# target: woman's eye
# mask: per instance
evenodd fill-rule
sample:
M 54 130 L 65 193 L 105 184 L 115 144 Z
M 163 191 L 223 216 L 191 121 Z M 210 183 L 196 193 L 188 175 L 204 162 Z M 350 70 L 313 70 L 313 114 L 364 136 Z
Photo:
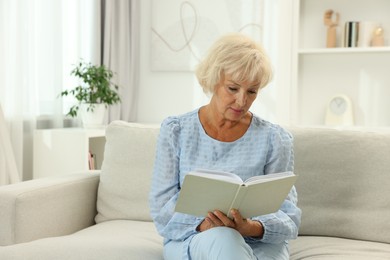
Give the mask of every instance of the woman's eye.
M 238 88 L 236 87 L 228 87 L 229 91 L 234 92 L 238 90 Z
M 248 93 L 251 94 L 257 94 L 257 91 L 253 90 L 249 90 Z

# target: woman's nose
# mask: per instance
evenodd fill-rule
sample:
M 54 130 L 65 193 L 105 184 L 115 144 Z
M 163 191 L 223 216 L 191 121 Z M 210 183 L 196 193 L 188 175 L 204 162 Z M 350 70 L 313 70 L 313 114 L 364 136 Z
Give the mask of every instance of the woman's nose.
M 245 93 L 239 93 L 237 94 L 236 103 L 241 107 L 245 106 L 247 99 L 247 97 Z

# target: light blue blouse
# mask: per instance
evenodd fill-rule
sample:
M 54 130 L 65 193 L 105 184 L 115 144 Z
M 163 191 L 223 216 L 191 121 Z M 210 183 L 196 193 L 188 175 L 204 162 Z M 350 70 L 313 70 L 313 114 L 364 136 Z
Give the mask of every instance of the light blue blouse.
M 198 169 L 206 169 L 230 172 L 237 174 L 244 180 L 253 176 L 288 171 L 293 171 L 293 142 L 291 134 L 279 126 L 266 121 L 254 115 L 250 126 L 245 134 L 237 140 L 232 142 L 222 142 L 214 139 L 207 135 L 200 122 L 198 115 L 199 108 L 183 115 L 165 119 L 161 125 L 160 133 L 158 138 L 153 176 L 150 195 L 150 205 L 151 215 L 158 231 L 164 238 L 164 245 L 172 240 L 183 241 L 181 251 L 184 259 L 188 259 L 188 246 L 193 235 L 197 234 L 196 227 L 202 222 L 203 218 L 174 212 L 175 204 L 185 176 L 188 172 Z M 279 211 L 273 214 L 265 215 L 252 218 L 261 222 L 265 231 L 262 239 L 245 238 L 248 244 L 265 243 L 281 244 L 290 239 L 296 238 L 300 222 L 301 212 L 297 205 L 297 194 L 294 186 Z

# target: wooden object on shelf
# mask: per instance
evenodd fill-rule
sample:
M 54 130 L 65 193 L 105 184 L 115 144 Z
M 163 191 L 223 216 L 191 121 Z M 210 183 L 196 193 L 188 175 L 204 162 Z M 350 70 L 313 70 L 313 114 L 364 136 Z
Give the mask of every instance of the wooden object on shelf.
M 326 10 L 324 14 L 324 24 L 328 27 L 327 32 L 327 36 L 326 47 L 328 48 L 332 48 L 336 47 L 337 37 L 337 27 L 339 23 L 339 13 L 334 11 L 330 9 L 328 10 Z M 335 20 L 331 20 L 333 19 L 333 14 L 335 18 Z
M 371 43 L 371 46 L 378 47 L 384 46 L 384 42 L 383 29 L 382 27 L 377 27 L 374 31 Z

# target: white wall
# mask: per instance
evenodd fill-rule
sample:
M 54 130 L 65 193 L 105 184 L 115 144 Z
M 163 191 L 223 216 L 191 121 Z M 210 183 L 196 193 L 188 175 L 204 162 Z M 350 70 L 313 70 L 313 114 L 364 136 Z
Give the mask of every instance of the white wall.
M 152 13 L 151 0 L 141 1 L 141 23 L 140 44 L 141 48 L 140 81 L 140 86 L 138 104 L 137 121 L 148 123 L 159 123 L 168 116 L 181 114 L 189 111 L 206 103 L 208 99 L 203 93 L 201 88 L 197 82 L 193 72 L 151 72 L 150 65 L 151 17 Z M 275 0 L 265 0 L 265 4 L 266 8 L 264 20 L 264 42 L 265 48 L 271 57 L 275 70 L 274 82 L 261 92 L 259 97 L 250 110 L 266 119 L 277 123 L 288 124 L 290 119 L 290 92 L 289 90 L 291 57 L 289 57 L 291 45 L 291 16 L 291 6 L 287 3 L 291 1 Z M 215 16 L 218 16 L 218 12 L 215 12 Z M 165 2 L 169 5 L 169 0 Z
M 159 123 L 168 116 L 181 114 L 189 111 L 196 107 L 194 103 L 194 92 L 201 92 L 201 88 L 197 86 L 194 74 L 191 72 L 153 72 L 150 68 L 150 49 L 151 27 L 151 0 L 141 0 L 141 23 L 140 44 L 141 48 L 140 77 L 140 86 L 138 104 L 137 121 L 148 123 Z

